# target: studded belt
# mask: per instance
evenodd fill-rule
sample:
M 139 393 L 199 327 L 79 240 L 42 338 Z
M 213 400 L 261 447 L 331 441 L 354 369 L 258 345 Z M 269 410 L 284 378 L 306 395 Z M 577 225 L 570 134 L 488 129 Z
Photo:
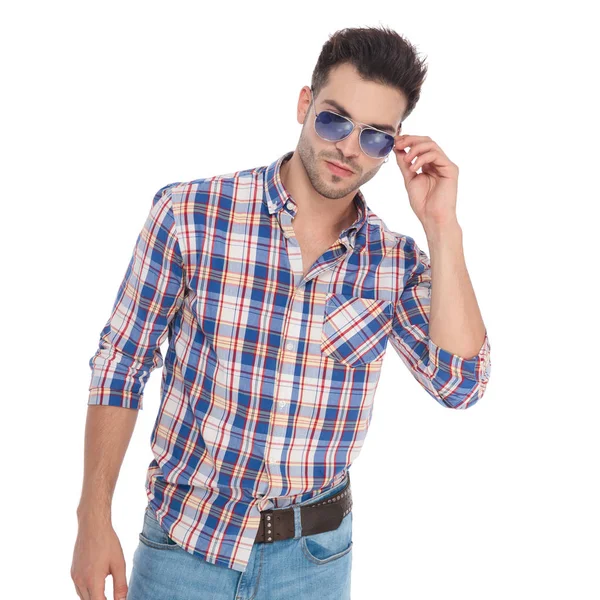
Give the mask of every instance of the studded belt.
M 300 506 L 300 514 L 302 535 L 311 535 L 336 529 L 340 526 L 342 520 L 350 511 L 352 507 L 352 502 L 349 476 L 346 485 L 335 495 L 316 503 Z M 293 507 L 261 511 L 261 518 L 255 542 L 266 543 L 293 538 L 295 534 L 295 524 Z

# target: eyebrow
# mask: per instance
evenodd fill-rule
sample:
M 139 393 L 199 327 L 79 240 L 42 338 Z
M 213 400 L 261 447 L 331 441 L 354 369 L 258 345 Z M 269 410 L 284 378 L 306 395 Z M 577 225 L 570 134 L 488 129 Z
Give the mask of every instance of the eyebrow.
M 331 105 L 343 116 L 350 118 L 352 118 L 348 111 L 341 106 L 340 104 L 333 100 L 327 100 L 329 99 L 321 101 Z M 396 131 L 393 126 L 385 124 L 377 124 L 371 123 L 370 126 L 381 130 L 386 131 L 395 136 Z

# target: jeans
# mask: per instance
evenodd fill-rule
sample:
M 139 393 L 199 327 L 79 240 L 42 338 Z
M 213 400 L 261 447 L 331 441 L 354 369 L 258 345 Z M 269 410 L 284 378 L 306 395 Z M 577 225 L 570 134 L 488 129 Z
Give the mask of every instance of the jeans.
M 242 572 L 208 562 L 200 557 L 191 554 L 172 541 L 158 523 L 151 510 L 147 509 L 144 516 L 142 534 L 134 555 L 127 600 L 331 600 L 350 600 L 352 548 L 352 510 L 345 516 L 337 529 L 312 535 L 301 535 L 300 506 L 317 502 L 335 495 L 346 485 L 346 478 L 332 489 L 294 506 L 295 524 L 295 537 L 268 543 L 254 543 L 246 571 Z

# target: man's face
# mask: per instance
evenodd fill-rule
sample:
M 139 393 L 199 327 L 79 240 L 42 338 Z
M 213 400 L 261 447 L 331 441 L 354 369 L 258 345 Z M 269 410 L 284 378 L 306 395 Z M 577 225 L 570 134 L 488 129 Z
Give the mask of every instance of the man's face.
M 314 100 L 309 87 L 305 86 L 302 90 L 298 108 L 298 119 L 303 125 L 296 151 L 315 190 L 324 197 L 335 199 L 351 195 L 361 186 L 370 180 L 378 171 L 385 159 L 372 158 L 365 154 L 360 147 L 359 140 L 360 129 L 357 125 L 349 136 L 338 142 L 327 141 L 318 136 L 314 129 L 315 111 L 330 110 L 348 117 L 356 123 L 372 124 L 394 136 L 399 134 L 400 119 L 408 103 L 402 93 L 390 87 L 373 82 L 362 81 L 353 65 L 343 64 L 330 71 L 329 81 Z M 328 160 L 341 164 L 354 172 L 348 176 L 340 175 L 333 172 L 327 164 Z M 389 125 L 394 129 L 389 131 L 380 125 Z

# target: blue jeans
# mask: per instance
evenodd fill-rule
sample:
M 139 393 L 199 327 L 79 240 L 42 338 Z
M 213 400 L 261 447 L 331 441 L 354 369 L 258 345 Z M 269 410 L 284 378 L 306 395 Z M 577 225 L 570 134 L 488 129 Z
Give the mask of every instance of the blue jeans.
M 270 543 L 254 543 L 246 571 L 242 572 L 208 562 L 188 552 L 168 538 L 151 511 L 147 509 L 144 516 L 142 534 L 134 555 L 127 600 L 350 600 L 351 583 L 352 539 L 352 510 L 345 516 L 337 529 L 312 535 L 302 535 L 299 507 L 317 502 L 335 495 L 346 483 L 346 478 L 332 489 L 294 506 L 295 524 L 295 537 Z

